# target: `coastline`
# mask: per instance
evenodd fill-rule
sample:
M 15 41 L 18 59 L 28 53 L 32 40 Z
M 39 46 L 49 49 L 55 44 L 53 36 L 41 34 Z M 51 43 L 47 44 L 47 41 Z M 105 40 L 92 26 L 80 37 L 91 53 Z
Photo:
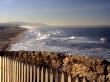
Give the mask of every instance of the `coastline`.
M 105 72 L 106 69 L 107 73 L 106 75 L 110 82 L 110 62 L 108 62 L 108 61 L 93 57 L 86 56 L 82 56 L 79 54 L 80 55 L 75 54 L 69 55 L 60 53 L 52 52 L 38 51 L 40 52 L 34 51 L 19 51 L 13 52 L 15 51 L 9 51 L 10 49 L 10 45 L 15 43 L 20 40 L 23 36 L 22 37 L 23 33 L 27 30 L 25 28 L 21 28 L 17 27 L 19 28 L 11 28 L 11 31 L 9 31 L 10 29 L 5 30 L 5 31 L 3 30 L 0 32 L 6 35 L 4 37 L 0 39 L 1 42 L 0 43 L 5 46 L 3 46 L 1 51 L 6 51 L 4 52 L 0 52 L 0 56 L 2 56 L 9 57 L 10 59 L 19 61 L 27 64 L 34 65 L 47 68 L 50 69 L 52 69 L 61 73 L 62 72 L 66 73 L 67 74 L 71 74 L 72 78 L 73 79 L 78 76 L 78 77 L 83 78 L 81 77 L 86 77 L 87 80 L 91 81 L 101 78 L 104 80 Z M 98 80 L 97 82 L 99 82 Z M 6 37 L 7 36 L 9 37 Z
M 25 33 L 23 32 L 27 30 L 24 28 L 18 27 L 14 27 L 16 28 L 10 28 L 2 30 L 0 30 L 0 51 L 8 51 L 10 46 L 10 44 L 14 43 L 15 42 L 20 39 L 20 35 L 23 33 Z
M 24 30 L 16 35 L 16 36 L 12 38 L 12 39 L 6 48 L 5 51 L 9 51 L 12 43 L 13 44 L 14 44 L 22 38 L 24 36 L 22 36 L 27 29 L 23 28 Z

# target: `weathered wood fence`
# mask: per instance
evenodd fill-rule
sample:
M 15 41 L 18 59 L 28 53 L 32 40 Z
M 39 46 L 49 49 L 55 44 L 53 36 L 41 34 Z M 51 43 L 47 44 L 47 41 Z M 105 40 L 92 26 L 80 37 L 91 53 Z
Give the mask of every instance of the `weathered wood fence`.
M 72 81 L 71 76 L 70 74 L 66 76 L 65 77 L 65 73 L 63 73 L 63 72 L 59 74 L 58 72 L 53 72 L 53 70 L 52 69 L 48 69 L 43 67 L 38 67 L 35 65 L 30 65 L 16 60 L 8 58 L 9 57 L 0 56 L 0 82 L 87 82 L 85 78 L 82 79 L 82 81 L 79 81 L 79 79 L 77 76 L 74 81 Z M 94 80 L 93 82 L 95 82 Z

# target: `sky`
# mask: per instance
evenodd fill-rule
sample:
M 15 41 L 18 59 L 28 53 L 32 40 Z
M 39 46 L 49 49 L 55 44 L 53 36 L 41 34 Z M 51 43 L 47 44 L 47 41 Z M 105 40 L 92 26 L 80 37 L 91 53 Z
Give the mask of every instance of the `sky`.
M 110 25 L 110 0 L 0 0 L 0 22 L 23 22 L 28 22 L 39 23 L 37 22 L 44 23 L 50 25 Z

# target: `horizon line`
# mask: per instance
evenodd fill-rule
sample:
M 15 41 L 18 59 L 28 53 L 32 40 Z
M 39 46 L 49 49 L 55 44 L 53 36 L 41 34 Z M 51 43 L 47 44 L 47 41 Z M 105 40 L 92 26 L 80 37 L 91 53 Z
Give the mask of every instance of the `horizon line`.
M 87 25 L 89 24 L 81 25 L 63 25 L 65 24 L 56 25 L 52 25 L 44 23 L 38 22 L 34 23 L 36 22 L 27 22 L 23 21 L 19 22 L 20 21 L 17 21 L 13 22 L 0 22 L 0 24 L 9 24 L 13 23 L 11 24 L 24 23 L 36 25 L 39 24 L 43 25 L 56 27 L 57 26 L 57 27 L 62 26 L 60 27 L 70 26 L 68 27 L 77 26 L 82 26 L 80 27 L 87 26 L 108 26 L 106 27 L 110 26 L 110 25 L 106 24 L 108 25 L 104 24 L 100 25 L 102 24 L 97 24 Z

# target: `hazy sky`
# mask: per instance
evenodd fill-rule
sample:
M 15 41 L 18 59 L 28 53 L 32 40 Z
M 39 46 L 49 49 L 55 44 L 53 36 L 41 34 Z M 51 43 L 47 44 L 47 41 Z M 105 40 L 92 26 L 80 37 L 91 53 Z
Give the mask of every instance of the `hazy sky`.
M 0 22 L 19 21 L 37 22 L 45 23 L 51 25 L 109 25 L 110 23 L 110 0 L 0 0 Z

